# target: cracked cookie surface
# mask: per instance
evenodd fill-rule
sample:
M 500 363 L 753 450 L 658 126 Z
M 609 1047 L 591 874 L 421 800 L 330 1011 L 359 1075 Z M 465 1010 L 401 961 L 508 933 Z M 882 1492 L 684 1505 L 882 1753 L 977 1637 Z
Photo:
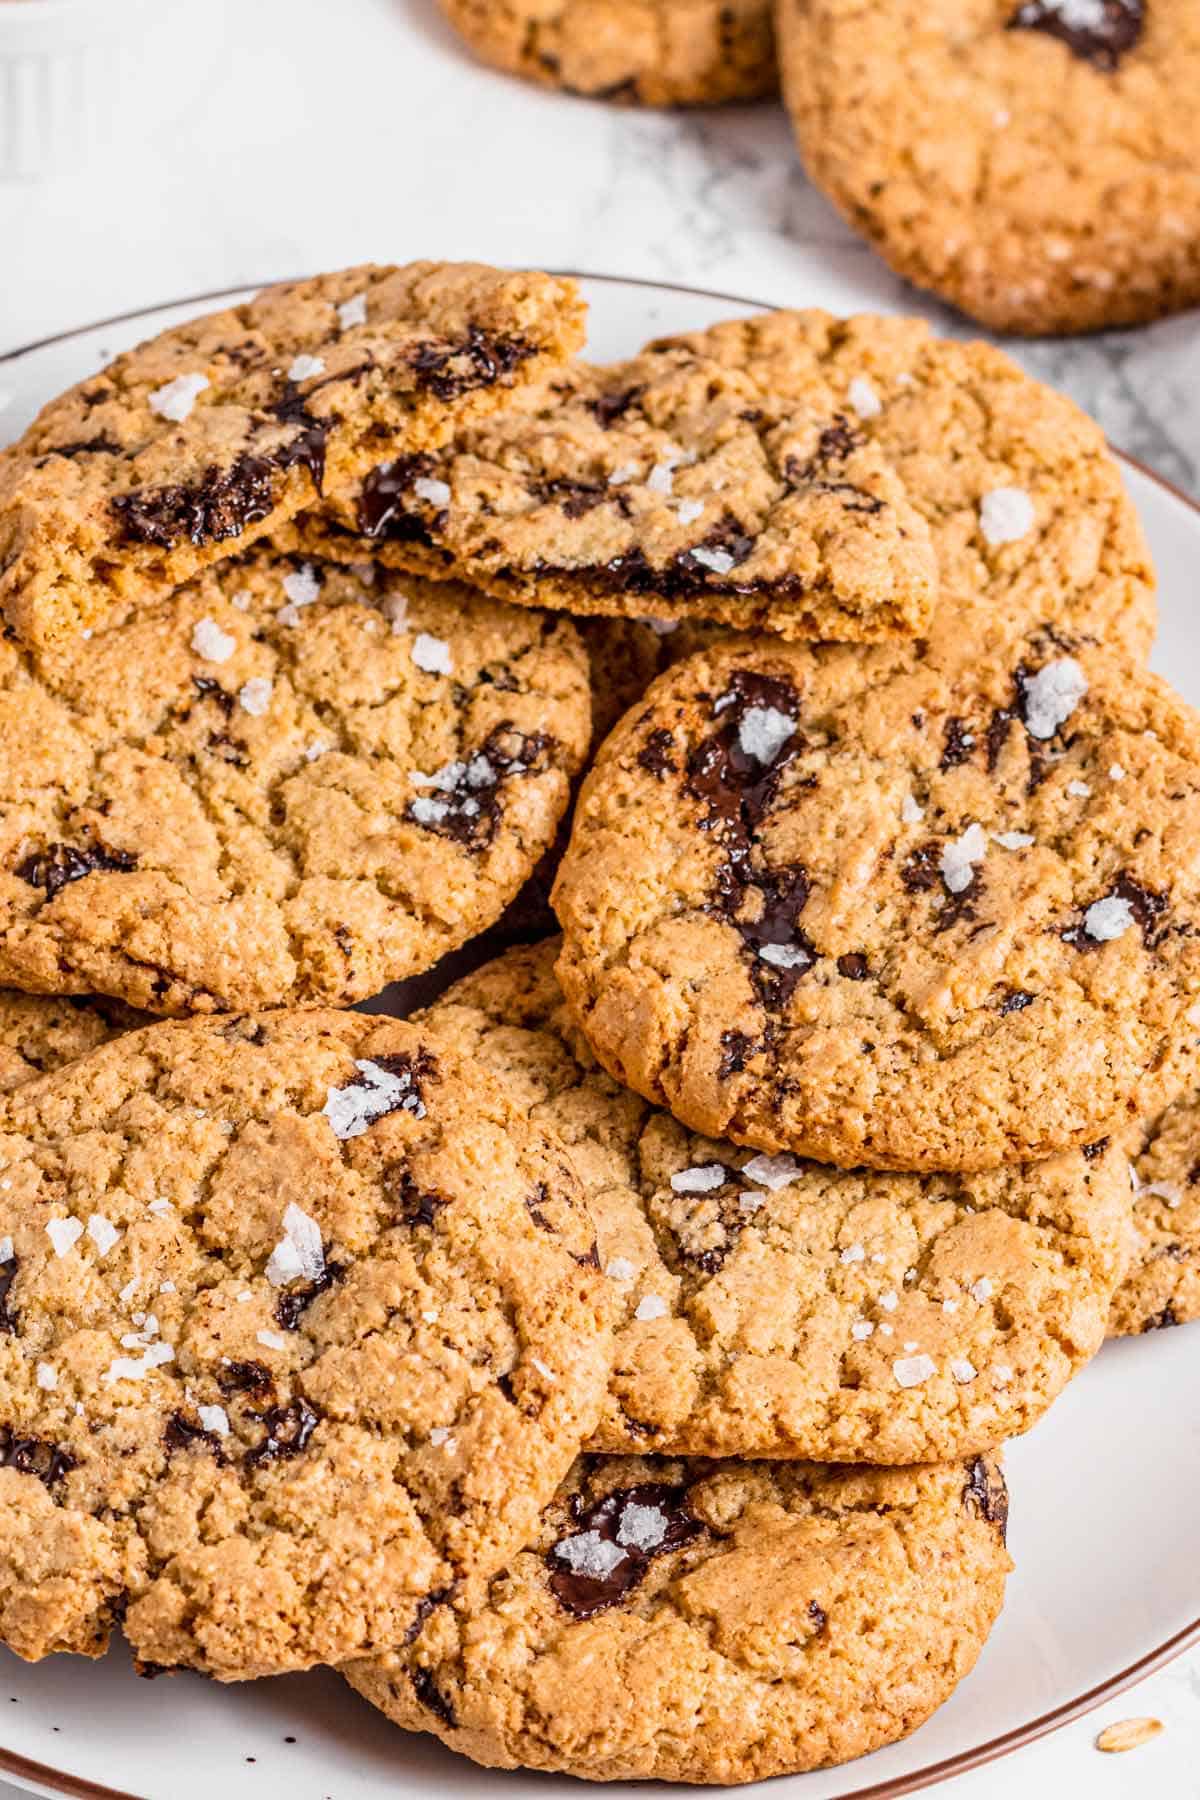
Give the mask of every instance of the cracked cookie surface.
M 1109 1318 L 1109 1335 L 1116 1336 L 1168 1328 L 1200 1319 L 1200 1089 L 1197 1085 L 1197 1058 L 1193 1046 L 1186 1063 L 1190 1070 L 1189 1087 L 1161 1113 L 1133 1132 L 1126 1145 L 1131 1157 L 1133 1244 L 1130 1270 L 1114 1297 Z
M 298 1002 L 349 1004 L 431 964 L 496 919 L 553 839 L 589 738 L 588 658 L 570 621 L 503 606 L 451 583 L 431 584 L 368 568 L 325 567 L 257 552 L 209 571 L 123 624 L 33 655 L 0 643 L 0 980 L 39 991 L 103 991 L 160 1014 Z
M 809 175 L 900 275 L 941 295 L 994 330 L 1034 333 L 1083 331 L 1139 323 L 1200 302 L 1200 119 L 1180 97 L 1200 90 L 1200 18 L 1189 0 L 887 0 L 783 0 L 777 18 L 784 93 Z
M 1127 1165 L 1121 1149 L 1098 1145 L 1037 1164 L 969 1176 L 930 1176 L 838 1170 L 788 1157 L 765 1157 L 695 1134 L 621 1087 L 596 1064 L 572 1021 L 554 977 L 555 942 L 513 951 L 459 982 L 425 1016 L 466 1064 L 493 1072 L 534 1122 L 566 1143 L 596 1224 L 599 1257 L 617 1305 L 617 1338 L 608 1394 L 590 1450 L 688 1455 L 802 1457 L 820 1461 L 911 1463 L 975 1454 L 1029 1428 L 1103 1341 L 1111 1296 L 1125 1265 L 1129 1214 Z
M 86 996 L 49 996 L 23 993 L 12 989 L 0 989 L 0 1093 L 5 1093 L 27 1081 L 62 1068 L 124 1032 L 150 1022 L 148 1018 L 116 1001 Z
M 905 629 L 922 631 L 933 655 L 955 654 L 967 637 L 1000 641 L 1049 625 L 1146 655 L 1155 631 L 1154 578 L 1144 536 L 1102 432 L 1070 400 L 1035 381 L 993 346 L 937 339 L 923 320 L 863 315 L 841 320 L 816 310 L 762 314 L 654 344 L 628 364 L 558 373 L 443 452 L 420 462 L 398 462 L 321 514 L 306 513 L 290 528 L 292 544 L 350 558 L 364 554 L 358 535 L 374 534 L 381 558 L 428 574 L 461 574 L 505 598 L 677 619 L 760 623 L 786 636 L 867 637 L 869 616 L 856 623 L 844 598 L 864 590 L 874 556 L 901 550 L 890 579 L 911 588 L 924 532 L 937 563 L 931 612 L 910 606 Z M 799 578 L 800 596 L 753 590 L 753 572 Z M 791 449 L 778 419 L 810 420 L 817 429 Z M 774 519 L 792 535 L 785 559 L 771 548 Z M 802 591 L 825 579 L 833 600 Z
M 791 388 L 781 391 L 748 343 L 746 356 L 716 360 L 702 335 L 672 347 L 652 347 L 629 361 L 604 367 L 575 362 L 494 419 L 494 428 L 460 432 L 445 453 L 394 462 L 331 503 L 324 515 L 299 520 L 292 541 L 338 555 L 336 538 L 369 535 L 379 540 L 381 556 L 422 574 L 456 574 L 507 600 L 575 611 L 670 620 L 708 618 L 739 627 L 766 625 L 785 636 L 872 640 L 919 631 L 928 622 L 936 585 L 928 528 L 881 453 L 848 412 L 846 373 L 811 355 L 793 366 Z
M 411 1644 L 346 1670 L 352 1685 L 406 1730 L 426 1730 L 485 1766 L 554 1769 L 597 1780 L 651 1778 L 725 1785 L 840 1763 L 909 1734 L 945 1700 L 974 1664 L 1002 1603 L 1010 1560 L 1004 1545 L 1007 1497 L 1001 1470 L 989 1459 L 900 1471 L 850 1470 L 799 1463 L 702 1463 L 653 1458 L 582 1458 L 541 1518 L 535 1538 L 502 1575 L 432 1609 Z
M 507 273 L 472 264 L 417 263 L 398 268 L 368 265 L 265 290 L 248 303 L 177 326 L 138 347 L 47 405 L 17 443 L 0 453 L 0 611 L 25 643 L 44 643 L 121 617 L 270 530 L 323 492 L 358 478 L 389 455 L 420 453 L 443 443 L 457 420 L 497 403 L 507 390 L 580 347 L 584 311 L 573 283 L 538 274 Z
M 607 1319 L 591 1224 L 563 1149 L 516 1115 L 496 1083 L 464 1069 L 425 1033 L 394 1020 L 316 1011 L 154 1025 L 5 1097 L 0 1110 L 0 1304 L 0 1639 L 27 1660 L 64 1650 L 99 1656 L 118 1622 L 141 1662 L 237 1679 L 336 1661 L 399 1641 L 435 1595 L 469 1576 L 494 1573 L 526 1539 L 594 1420 L 608 1367 Z
M 607 741 L 585 783 L 552 899 L 565 934 L 557 975 L 591 1045 L 607 1070 L 699 1131 L 846 1166 L 977 1170 L 1046 1156 L 1129 1126 L 1170 1097 L 1161 1087 L 1199 985 L 1200 723 L 1159 677 L 1065 637 L 1042 634 L 993 654 L 971 648 L 956 668 L 901 649 L 869 652 L 735 641 L 695 656 L 661 677 Z
M 759 98 L 775 92 L 778 84 L 771 13 L 767 0 L 548 0 L 439 0 L 445 16 L 482 60 L 507 72 L 592 98 L 654 106 L 706 105 Z

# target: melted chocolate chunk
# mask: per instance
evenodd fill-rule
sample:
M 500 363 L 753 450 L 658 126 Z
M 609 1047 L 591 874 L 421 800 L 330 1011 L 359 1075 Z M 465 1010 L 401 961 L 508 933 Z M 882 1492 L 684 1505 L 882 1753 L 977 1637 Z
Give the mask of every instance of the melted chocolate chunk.
M 825 1628 L 827 1624 L 827 1614 L 825 1610 L 816 1600 L 809 1602 L 808 1615 L 814 1630 L 814 1634 L 820 1634 Z
M 54 899 L 66 886 L 95 872 L 131 872 L 137 868 L 137 856 L 127 851 L 110 851 L 100 845 L 79 847 L 58 842 L 28 856 L 15 869 L 16 876 L 34 887 L 44 890 L 48 901 Z
M 167 550 L 185 541 L 198 546 L 227 541 L 266 517 L 274 504 L 277 465 L 272 460 L 247 453 L 238 457 L 226 471 L 210 464 L 197 482 L 136 491 L 115 498 L 110 504 L 125 542 L 150 544 Z
M 426 454 L 415 454 L 385 462 L 369 472 L 363 481 L 357 506 L 357 521 L 359 532 L 366 536 L 394 541 L 425 543 L 429 542 L 429 530 L 424 517 L 406 511 L 403 503 L 417 479 L 430 479 L 436 476 L 438 466 L 434 458 Z
M 784 479 L 793 487 L 802 487 L 835 495 L 849 511 L 874 515 L 884 510 L 883 500 L 850 482 L 834 478 L 837 466 L 866 442 L 865 434 L 854 427 L 844 415 L 837 415 L 833 423 L 821 431 L 814 454 L 804 462 L 794 456 L 786 459 L 783 470 Z
M 637 759 L 638 765 L 661 781 L 667 773 L 676 772 L 676 765 L 670 755 L 674 748 L 673 734 L 667 728 L 656 728 L 649 733 Z
M 900 881 L 909 893 L 925 892 L 934 888 L 940 880 L 941 846 L 935 841 L 928 841 L 912 851 L 900 870 Z
M 656 1195 L 650 1207 L 652 1221 L 666 1234 L 669 1245 L 679 1263 L 709 1275 L 719 1271 L 751 1216 L 740 1207 L 740 1196 L 748 1186 L 738 1169 L 721 1164 L 723 1179 L 721 1187 L 701 1192 L 679 1192 L 670 1187 Z M 764 1190 L 761 1198 L 765 1202 L 768 1197 Z
M 512 776 L 540 772 L 554 740 L 543 732 L 529 735 L 518 732 L 509 720 L 495 727 L 479 750 L 468 759 L 452 764 L 441 780 L 408 805 L 406 816 L 422 826 L 477 852 L 491 843 L 502 812 L 502 786 Z
M 816 960 L 816 948 L 797 923 L 811 891 L 807 872 L 798 865 L 764 873 L 743 884 L 729 905 L 719 905 L 723 916 L 734 925 L 747 949 L 752 953 L 751 977 L 763 1005 L 777 1008 L 786 1004 L 803 976 Z M 747 919 L 737 909 L 748 901 L 757 915 Z M 778 960 L 768 953 L 773 949 L 781 954 Z
M 441 401 L 450 401 L 476 389 L 491 386 L 513 371 L 533 353 L 533 347 L 518 336 L 491 335 L 472 324 L 463 338 L 438 344 L 419 345 L 408 360 L 418 380 L 416 385 L 431 392 Z
M 1012 1012 L 1021 1011 L 1033 1003 L 1035 996 L 1027 990 L 1013 989 L 1007 991 L 1000 1005 L 999 1010 L 1001 1016 L 1006 1016 Z
M 284 1330 L 296 1330 L 305 1311 L 316 1299 L 344 1277 L 347 1265 L 334 1261 L 326 1261 L 321 1275 L 313 1280 L 291 1287 L 278 1298 L 274 1311 L 277 1322 Z
M 847 979 L 858 981 L 866 979 L 869 973 L 868 961 L 864 953 L 846 953 L 838 957 L 836 966 L 839 974 Z
M 742 531 L 738 522 L 727 515 L 723 520 L 709 531 L 699 544 L 676 554 L 674 561 L 679 568 L 693 569 L 706 578 L 714 573 L 707 564 L 696 558 L 695 551 L 699 549 L 729 557 L 735 568 L 747 559 L 754 549 L 755 539 Z
M 586 482 L 562 478 L 533 483 L 532 490 L 536 497 L 544 503 L 558 505 L 567 519 L 578 519 L 604 503 L 620 504 L 623 498 L 618 489 L 613 489 L 605 483 Z
M 1143 1334 L 1148 1332 L 1171 1328 L 1177 1326 L 1181 1323 L 1172 1305 L 1168 1302 L 1159 1313 L 1149 1318 L 1141 1328 Z
M 423 1117 L 425 1106 L 425 1083 L 435 1083 L 439 1078 L 437 1058 L 426 1048 L 422 1047 L 415 1053 L 384 1054 L 368 1059 L 377 1067 L 398 1078 L 403 1085 L 403 1092 L 393 1097 L 387 1107 L 381 1110 L 373 1110 L 372 1123 L 394 1111 L 405 1110 Z
M 170 1416 L 164 1429 L 163 1441 L 168 1453 L 199 1447 L 212 1455 L 218 1464 L 224 1465 L 227 1459 L 219 1435 L 190 1420 L 180 1411 L 175 1411 Z
M 1007 30 L 1030 29 L 1044 32 L 1063 42 L 1074 55 L 1105 74 L 1117 70 L 1122 57 L 1140 41 L 1145 21 L 1145 0 L 1096 0 L 1095 6 L 1083 7 L 1075 0 L 1026 0 L 1007 21 Z
M 686 1512 L 688 1488 L 661 1483 L 644 1483 L 610 1493 L 590 1506 L 584 1506 L 580 1495 L 572 1500 L 574 1531 L 554 1544 L 546 1555 L 551 1590 L 560 1604 L 576 1618 L 586 1619 L 619 1603 L 643 1579 L 652 1561 L 693 1541 L 705 1527 Z M 627 1518 L 630 1507 L 650 1509 L 659 1516 L 657 1520 L 635 1513 Z M 592 1558 L 599 1567 L 609 1565 L 606 1572 L 587 1573 Z M 622 1553 L 614 1559 L 610 1547 Z
M 1103 1154 L 1108 1147 L 1110 1140 L 1106 1135 L 1100 1139 L 1082 1146 L 1081 1152 L 1084 1158 L 1089 1161 L 1095 1160 Z
M 274 1379 L 269 1369 L 258 1361 L 226 1360 L 222 1361 L 216 1376 L 218 1386 L 224 1395 L 247 1393 L 258 1399 L 264 1399 L 274 1392 Z
M 624 390 L 602 393 L 587 403 L 600 425 L 605 429 L 609 429 L 637 402 L 644 390 L 641 386 L 632 386 Z
M 1002 1474 L 984 1458 L 976 1458 L 970 1467 L 963 1493 L 964 1504 L 975 1510 L 987 1521 L 997 1526 L 1002 1540 L 1005 1539 L 1008 1515 L 1008 1493 Z
M 30 1436 L 20 1436 L 9 1426 L 0 1426 L 0 1466 L 35 1476 L 49 1489 L 56 1485 L 73 1469 L 78 1466 L 78 1459 L 68 1451 L 50 1441 Z
M 762 1045 L 750 1036 L 737 1030 L 728 1030 L 722 1033 L 721 1042 L 722 1052 L 718 1070 L 719 1079 L 727 1079 L 731 1074 L 743 1072 L 749 1059 L 760 1052 Z
M 943 751 L 939 766 L 943 772 L 967 762 L 975 746 L 975 736 L 967 729 L 965 721 L 957 717 L 951 717 L 946 721 Z
M 0 1265 L 0 1332 L 12 1334 L 18 1330 L 18 1317 L 11 1303 L 11 1292 L 19 1270 L 19 1259 L 14 1253 L 6 1262 Z
M 406 1165 L 392 1165 L 384 1171 L 383 1187 L 386 1196 L 396 1210 L 397 1222 L 409 1226 L 432 1226 L 437 1214 L 447 1203 L 446 1196 L 438 1192 L 421 1189 L 413 1179 Z
M 206 744 L 209 753 L 233 767 L 245 768 L 250 760 L 247 746 L 244 741 L 236 738 L 225 732 L 215 732 L 209 734 Z
M 457 1719 L 451 1706 L 439 1690 L 431 1672 L 422 1668 L 410 1668 L 408 1672 L 411 1685 L 418 1702 L 450 1729 L 457 1728 Z
M 314 418 L 309 411 L 307 403 L 315 389 L 304 395 L 290 381 L 286 384 L 283 398 L 271 409 L 274 417 L 282 424 L 295 427 L 295 436 L 271 453 L 270 459 L 282 472 L 297 465 L 307 470 L 318 495 L 323 492 L 328 433 L 334 421 Z M 329 380 L 349 378 L 345 376 L 331 376 Z
M 1123 872 L 1102 898 L 1116 898 L 1127 902 L 1134 920 L 1140 928 L 1144 944 L 1148 950 L 1157 948 L 1167 934 L 1167 927 L 1157 928 L 1168 905 L 1168 893 L 1149 889 Z M 1112 940 L 1093 938 L 1086 928 L 1086 907 L 1082 919 L 1061 931 L 1062 940 L 1082 952 L 1096 951 Z
M 286 1404 L 273 1407 L 259 1417 L 265 1429 L 264 1439 L 244 1457 L 246 1466 L 256 1466 L 297 1456 L 305 1450 L 321 1416 L 305 1398 L 298 1396 Z
M 201 675 L 193 675 L 191 679 L 198 700 L 212 700 L 227 717 L 231 716 L 236 700 L 235 695 L 224 688 L 219 681 L 212 677 Z
M 994 710 L 985 735 L 986 751 L 986 766 L 989 773 L 994 773 L 1005 747 L 1011 727 L 1017 718 L 1016 712 L 1010 708 Z
M 416 1640 L 431 1613 L 451 1598 L 454 1590 L 451 1585 L 423 1596 L 417 1603 L 412 1620 L 401 1641 L 404 1646 L 408 1646 Z
M 54 446 L 44 454 L 35 459 L 34 466 L 41 468 L 54 457 L 73 459 L 81 456 L 101 453 L 119 455 L 123 454 L 121 446 L 114 440 L 102 434 L 91 439 L 71 442 L 61 445 Z

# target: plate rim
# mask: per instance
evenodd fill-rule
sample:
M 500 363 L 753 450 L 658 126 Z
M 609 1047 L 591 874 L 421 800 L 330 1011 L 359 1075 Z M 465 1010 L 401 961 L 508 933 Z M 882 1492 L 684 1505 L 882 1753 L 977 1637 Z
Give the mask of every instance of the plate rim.
M 1119 1672 L 1034 1719 L 960 1753 L 911 1772 L 847 1790 L 842 1800 L 899 1800 L 1015 1752 L 1092 1711 L 1200 1643 L 1199 1614 L 1190 1623 Z M 277 277 L 261 283 L 247 282 L 134 308 L 52 334 L 0 353 L 0 367 L 44 349 L 113 326 L 184 306 L 198 306 L 301 277 Z M 0 1744 L 0 1773 L 35 1783 L 67 1800 L 149 1800 L 128 1790 L 113 1788 L 36 1761 Z M 775 311 L 770 301 L 689 284 L 580 269 L 552 269 L 550 274 L 603 285 L 641 288 Z M 1147 478 L 1192 512 L 1200 516 L 1200 500 L 1138 458 L 1109 443 L 1118 460 Z

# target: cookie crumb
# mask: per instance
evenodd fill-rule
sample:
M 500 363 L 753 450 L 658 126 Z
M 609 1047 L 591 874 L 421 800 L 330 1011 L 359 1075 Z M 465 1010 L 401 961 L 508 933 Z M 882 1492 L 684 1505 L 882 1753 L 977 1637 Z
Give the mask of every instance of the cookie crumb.
M 228 660 L 238 647 L 236 638 L 222 630 L 212 617 L 205 617 L 197 622 L 193 629 L 191 643 L 193 651 L 207 662 L 222 663 Z

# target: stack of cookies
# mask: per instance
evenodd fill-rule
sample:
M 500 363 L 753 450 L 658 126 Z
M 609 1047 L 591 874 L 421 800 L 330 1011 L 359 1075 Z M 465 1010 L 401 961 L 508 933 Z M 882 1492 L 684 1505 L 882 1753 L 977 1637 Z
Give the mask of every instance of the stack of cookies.
M 1037 1421 L 1110 1333 L 1173 1325 L 1199 1313 L 1200 719 L 1143 665 L 1154 628 L 1153 581 L 1140 531 L 1098 430 L 989 347 L 939 342 L 917 321 L 781 312 L 655 343 L 617 367 L 582 362 L 583 308 L 570 282 L 468 266 L 418 265 L 318 277 L 164 334 L 52 403 L 0 460 L 0 981 L 0 1640 L 24 1657 L 102 1652 L 119 1627 L 144 1671 L 196 1669 L 227 1682 L 329 1664 L 391 1718 L 488 1764 L 724 1784 L 846 1760 L 913 1731 L 970 1670 L 1000 1609 L 1008 1566 L 1002 1444 Z

